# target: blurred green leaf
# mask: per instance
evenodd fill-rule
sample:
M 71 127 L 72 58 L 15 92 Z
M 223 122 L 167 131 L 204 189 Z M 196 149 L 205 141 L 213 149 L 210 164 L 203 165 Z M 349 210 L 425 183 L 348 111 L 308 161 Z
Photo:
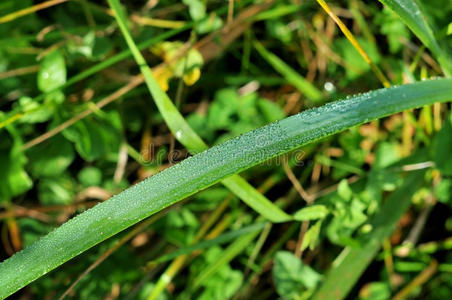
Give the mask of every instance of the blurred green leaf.
M 319 240 L 320 230 L 322 223 L 321 219 L 312 226 L 307 230 L 303 238 L 301 249 L 303 252 L 308 246 L 310 250 L 313 250 L 316 246 Z
M 345 61 L 349 67 L 345 68 L 346 77 L 350 80 L 354 80 L 366 73 L 371 71 L 369 64 L 361 57 L 357 51 L 349 41 L 345 38 L 339 38 L 335 40 L 333 46 L 336 51 Z M 380 62 L 381 58 L 375 45 L 371 43 L 367 40 L 363 38 L 358 37 L 357 39 L 359 43 L 364 50 L 368 55 L 375 65 Z
M 411 172 L 402 185 L 388 198 L 380 212 L 373 218 L 371 223 L 372 229 L 369 233 L 361 238 L 358 247 L 349 247 L 345 248 L 331 268 L 324 281 L 314 295 L 313 300 L 328 299 L 344 299 L 376 255 L 380 248 L 382 241 L 392 233 L 401 217 L 406 211 L 410 205 L 413 194 L 417 191 L 423 181 L 424 171 L 418 171 L 416 172 Z
M 40 69 L 37 76 L 37 80 L 38 88 L 43 92 L 49 92 L 54 90 L 62 86 L 66 81 L 66 66 L 63 54 L 59 50 L 55 50 L 50 53 L 42 60 Z
M 376 24 L 380 25 L 380 32 L 385 35 L 389 43 L 389 48 L 391 53 L 395 53 L 402 49 L 403 45 L 401 39 L 405 38 L 407 40 L 410 38 L 410 33 L 405 25 L 399 17 L 391 10 L 385 6 L 382 12 L 376 15 L 375 20 Z
M 330 199 L 331 203 L 333 206 L 332 213 L 333 211 L 333 217 L 327 226 L 326 231 L 331 242 L 342 245 L 352 245 L 356 243 L 352 238 L 352 235 L 358 227 L 362 225 L 367 219 L 365 212 L 368 207 L 368 203 L 357 194 L 354 193 L 346 180 L 342 180 L 338 186 L 337 194 L 333 194 Z
M 71 164 L 75 157 L 73 147 L 70 142 L 60 135 L 58 135 L 32 148 L 27 152 L 30 162 L 32 174 L 36 177 L 45 176 L 55 176 L 61 174 Z
M 375 154 L 375 161 L 373 165 L 373 168 L 384 168 L 399 160 L 401 157 L 400 147 L 395 143 L 382 142 L 378 147 Z
M 329 212 L 325 205 L 312 205 L 301 209 L 294 214 L 294 219 L 298 221 L 311 220 L 321 219 L 327 216 Z
M 275 103 L 266 99 L 261 98 L 257 103 L 259 109 L 262 113 L 265 119 L 266 123 L 274 122 L 278 120 L 280 120 L 286 117 L 285 113 L 281 107 Z
M 266 27 L 268 31 L 269 34 L 273 37 L 279 39 L 282 43 L 286 44 L 290 42 L 292 39 L 292 31 L 287 24 L 279 20 L 270 20 L 266 22 Z
M 220 187 L 212 187 L 212 188 L 202 191 L 196 194 L 191 202 L 186 205 L 193 211 L 202 211 L 209 210 L 213 209 L 218 206 L 220 202 L 224 200 L 231 193 L 226 188 Z
M 70 204 L 74 199 L 75 184 L 72 178 L 66 174 L 55 177 L 47 177 L 40 180 L 38 186 L 38 196 L 41 203 L 45 205 L 53 205 Z
M 201 19 L 195 28 L 197 33 L 201 34 L 205 34 L 211 32 L 220 28 L 223 26 L 223 22 L 221 18 L 215 14 L 211 14 L 206 18 Z
M 81 41 L 77 40 L 69 40 L 67 47 L 69 52 L 74 54 L 77 53 L 91 60 L 97 60 L 105 57 L 112 48 L 112 44 L 109 38 L 104 36 L 97 36 L 95 31 L 90 31 L 85 35 Z
M 88 187 L 89 186 L 100 186 L 102 182 L 102 172 L 99 168 L 93 167 L 85 167 L 78 173 L 77 177 L 81 184 Z
M 32 187 L 33 183 L 24 168 L 27 160 L 22 150 L 20 149 L 21 145 L 16 136 L 11 148 L 9 149 L 0 148 L 0 203 L 9 200 L 13 197 L 21 194 L 28 190 Z M 4 138 L 6 139 L 6 134 L 3 132 Z M 14 129 L 13 135 L 17 134 Z
M 51 108 L 47 106 L 41 104 L 29 97 L 20 97 L 19 100 L 19 106 L 24 114 L 20 119 L 21 122 L 26 123 L 37 123 L 47 121 L 51 117 L 53 112 Z
M 232 269 L 227 263 L 218 268 L 216 272 L 212 274 L 201 283 L 203 290 L 200 295 L 196 297 L 197 299 L 210 300 L 217 300 L 230 299 L 235 293 L 241 285 L 243 280 L 243 274 L 239 271 Z M 214 263 L 223 252 L 222 248 L 214 247 L 207 251 L 204 255 L 194 261 L 190 267 L 192 273 L 196 274 L 207 265 Z
M 338 186 L 337 194 L 344 200 L 349 201 L 352 197 L 353 192 L 348 184 L 347 180 L 341 180 Z
M 30 245 L 36 241 L 41 237 L 49 232 L 53 229 L 51 225 L 47 224 L 31 218 L 22 218 L 18 220 L 18 224 L 22 234 L 21 236 L 23 240 L 23 245 L 26 247 Z
M 278 294 L 285 299 L 298 299 L 302 293 L 308 289 L 314 289 L 321 280 L 321 275 L 307 265 L 302 262 L 301 259 L 296 257 L 293 253 L 285 251 L 278 251 L 275 256 L 273 270 L 272 272 L 274 281 Z
M 200 0 L 183 0 L 182 2 L 186 5 L 187 5 L 189 9 L 189 13 L 192 19 L 196 21 L 201 19 L 205 17 L 206 13 L 206 8 L 204 2 Z
M 390 287 L 387 283 L 383 282 L 371 282 L 366 285 L 361 291 L 359 299 L 362 300 L 386 300 L 391 298 L 391 291 Z
M 446 204 L 452 205 L 452 180 L 450 179 L 443 178 L 436 187 L 435 190 L 435 195 L 438 199 L 438 201 L 439 201 Z
M 76 150 L 85 160 L 90 161 L 105 157 L 110 154 L 115 154 L 119 151 L 120 141 L 117 136 L 120 136 L 120 131 L 115 123 L 116 113 L 109 116 L 113 117 L 107 120 L 100 120 L 96 118 L 87 118 L 75 123 L 72 127 L 66 128 L 63 132 L 63 134 L 66 138 L 75 143 Z
M 255 223 L 255 224 L 244 227 L 237 230 L 230 231 L 222 234 L 215 238 L 210 239 L 199 242 L 193 245 L 188 246 L 180 248 L 172 252 L 165 254 L 161 256 L 154 261 L 158 262 L 164 262 L 175 258 L 181 255 L 192 253 L 196 250 L 204 249 L 207 248 L 228 242 L 228 241 L 236 239 L 241 236 L 255 231 L 261 230 L 265 227 L 265 223 Z
M 189 244 L 193 239 L 196 234 L 196 232 L 199 228 L 199 222 L 195 215 L 189 209 L 184 207 L 179 210 L 175 210 L 170 212 L 164 217 L 157 222 L 154 226 L 155 230 L 156 230 L 165 236 L 166 239 L 172 243 L 179 246 L 185 246 Z

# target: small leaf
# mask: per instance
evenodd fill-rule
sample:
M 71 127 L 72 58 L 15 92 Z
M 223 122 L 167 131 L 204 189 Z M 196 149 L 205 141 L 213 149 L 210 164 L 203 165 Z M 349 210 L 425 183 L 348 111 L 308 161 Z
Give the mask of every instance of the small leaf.
M 205 300 L 216 300 L 231 299 L 240 287 L 242 284 L 243 278 L 243 274 L 239 271 L 232 269 L 229 264 L 224 264 L 213 274 L 205 279 L 201 284 L 204 288 L 200 295 L 195 298 Z M 194 261 L 194 262 L 190 268 L 192 274 L 196 275 L 205 269 L 206 265 L 210 265 L 218 261 L 218 257 L 223 256 L 224 250 L 219 247 L 212 247 L 201 257 Z
M 292 40 L 292 37 L 293 31 L 288 25 L 283 22 L 279 20 L 268 20 L 266 23 L 266 27 L 269 34 L 273 37 L 279 39 L 282 43 L 287 44 Z
M 359 296 L 359 300 L 386 300 L 391 298 L 391 290 L 387 283 L 383 282 L 373 282 L 366 284 L 361 290 Z
M 38 87 L 42 92 L 49 92 L 54 90 L 62 86 L 66 81 L 66 67 L 64 58 L 60 51 L 57 50 L 50 53 L 42 60 L 40 70 L 39 70 L 37 79 Z
M 189 7 L 189 13 L 191 18 L 195 21 L 199 20 L 205 17 L 206 13 L 206 8 L 204 3 L 200 0 L 183 0 L 182 2 Z
M 317 244 L 319 239 L 320 230 L 322 222 L 318 221 L 315 225 L 311 226 L 305 234 L 303 238 L 301 249 L 303 252 L 308 246 L 310 250 L 313 250 Z
M 182 77 L 184 73 L 192 71 L 194 69 L 198 69 L 202 66 L 204 61 L 202 56 L 198 50 L 194 49 L 190 49 L 185 57 L 176 61 L 177 62 L 173 62 L 172 67 L 174 71 L 174 75 L 177 77 Z M 178 55 L 179 49 L 180 48 L 176 49 L 172 54 L 173 55 Z M 180 44 L 180 47 L 183 47 L 183 44 Z
M 338 191 L 337 189 L 338 194 L 342 199 L 346 200 L 350 200 L 352 197 L 353 193 L 351 189 L 348 184 L 347 180 L 343 179 L 344 180 L 341 180 L 338 186 Z
M 78 122 L 71 127 L 67 128 L 63 131 L 63 135 L 69 140 L 75 143 L 75 147 L 78 153 L 87 161 L 92 161 L 104 157 L 109 154 L 116 154 L 119 150 L 119 146 L 120 140 L 117 138 L 120 133 L 117 125 L 114 119 L 117 113 L 111 113 L 108 120 L 99 120 L 96 118 L 87 118 Z
M 7 149 L 0 149 L 0 203 L 21 194 L 31 188 L 33 184 L 33 182 L 25 171 L 24 166 L 27 160 L 23 152 L 20 148 L 20 143 L 16 140 L 13 145 L 11 150 Z
M 199 68 L 195 68 L 190 71 L 186 72 L 183 77 L 183 79 L 186 85 L 190 86 L 196 83 L 200 77 L 201 73 Z
M 395 143 L 382 142 L 378 147 L 375 154 L 375 161 L 373 165 L 373 168 L 383 168 L 387 167 L 401 158 L 401 154 L 399 148 L 399 146 Z
M 307 265 L 303 264 L 301 260 L 292 253 L 287 251 L 280 251 L 276 253 L 273 270 L 273 279 L 278 293 L 281 297 L 289 299 L 296 299 L 301 293 L 307 289 L 314 289 L 321 279 L 321 275 Z
M 307 207 L 303 208 L 295 213 L 294 215 L 294 219 L 298 221 L 312 220 L 321 219 L 327 216 L 329 212 L 325 205 L 312 205 Z
M 42 176 L 55 176 L 60 174 L 71 164 L 74 159 L 75 154 L 74 153 L 73 147 L 70 142 L 60 135 L 58 135 L 49 140 L 34 147 L 29 150 L 29 155 L 31 166 L 31 171 L 33 175 L 37 177 Z
M 259 110 L 261 111 L 267 122 L 268 123 L 283 119 L 286 115 L 279 105 L 269 100 L 261 98 L 257 103 Z
M 443 178 L 440 182 L 435 188 L 435 195 L 438 199 L 439 202 L 445 203 L 452 204 L 452 180 Z
M 388 41 L 389 45 L 389 49 L 391 53 L 395 53 L 402 49 L 403 47 L 401 40 L 402 37 L 409 39 L 410 33 L 408 29 L 402 21 L 392 10 L 385 6 L 382 12 L 376 15 L 375 20 L 376 24 L 380 25 L 380 32 L 385 35 Z
M 205 34 L 213 31 L 218 29 L 222 27 L 223 23 L 222 19 L 216 15 L 212 13 L 213 14 L 210 14 L 208 18 L 203 18 L 205 19 L 200 20 L 196 27 L 196 32 L 199 34 Z
M 50 205 L 69 204 L 73 201 L 74 193 L 74 183 L 71 177 L 64 175 L 65 176 L 53 177 L 45 178 L 40 181 L 38 187 L 38 194 L 40 202 L 45 205 Z
M 102 182 L 102 173 L 100 169 L 93 167 L 85 167 L 78 173 L 77 177 L 80 182 L 83 185 L 88 187 L 89 186 L 99 186 Z
M 48 108 L 29 97 L 20 97 L 19 100 L 19 105 L 21 109 L 24 114 L 19 120 L 23 123 L 35 123 L 44 122 L 48 120 L 51 116 L 53 112 L 53 110 Z

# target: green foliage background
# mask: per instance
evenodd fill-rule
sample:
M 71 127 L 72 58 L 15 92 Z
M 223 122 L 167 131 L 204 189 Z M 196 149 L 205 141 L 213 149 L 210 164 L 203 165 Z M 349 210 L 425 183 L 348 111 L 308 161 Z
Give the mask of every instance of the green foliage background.
M 159 213 L 116 250 L 115 245 L 126 238 L 131 229 L 104 241 L 17 292 L 24 299 L 59 298 L 84 271 L 106 252 L 108 257 L 79 281 L 67 297 L 78 299 L 276 299 L 326 299 L 337 298 L 384 299 L 402 295 L 415 299 L 445 299 L 452 294 L 452 258 L 450 254 L 452 173 L 452 119 L 449 103 L 437 103 L 351 128 L 244 171 L 240 175 L 287 214 L 274 207 L 259 210 L 218 183 Z M 0 193 L 1 261 L 31 244 L 77 214 L 190 156 L 193 151 L 177 133 L 172 135 L 167 117 L 155 106 L 147 88 L 140 84 L 100 109 L 94 105 L 134 81 L 144 66 L 135 62 L 117 22 L 108 11 L 108 3 L 83 0 L 62 3 L 0 24 Z M 241 13 L 260 6 L 258 1 L 234 1 L 234 17 L 228 20 L 229 2 L 186 0 L 181 2 L 158 1 L 155 7 L 145 1 L 123 2 L 129 28 L 149 67 L 166 62 L 166 71 L 153 73 L 195 133 L 209 146 L 218 145 L 247 132 L 311 108 L 382 87 L 371 68 L 315 1 L 274 1 L 246 22 L 240 22 Z M 351 30 L 364 50 L 394 86 L 450 75 L 452 39 L 452 2 L 445 0 L 423 1 L 327 1 Z M 229 22 L 241 28 L 239 35 L 207 61 L 205 52 L 195 44 L 217 31 L 225 35 L 209 40 L 211 46 L 226 42 Z M 4 0 L 0 5 L 0 17 L 34 5 L 33 1 Z M 35 144 L 29 142 L 71 120 L 76 121 L 56 135 Z M 144 24 L 142 19 L 182 21 L 164 28 Z M 289 178 L 291 173 L 315 202 L 310 203 Z M 169 264 L 185 257 L 180 269 L 169 276 Z M 186 57 L 177 57 L 185 43 L 191 47 Z M 415 281 L 425 275 L 425 283 Z M 72 119 L 87 111 L 81 119 Z

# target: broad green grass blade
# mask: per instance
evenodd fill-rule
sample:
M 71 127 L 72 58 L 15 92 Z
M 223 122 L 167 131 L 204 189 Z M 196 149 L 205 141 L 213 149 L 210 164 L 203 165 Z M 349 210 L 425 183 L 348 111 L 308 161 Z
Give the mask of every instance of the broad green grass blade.
M 288 65 L 277 56 L 264 48 L 259 42 L 255 41 L 254 46 L 261 56 L 278 72 L 290 83 L 294 86 L 302 93 L 308 98 L 315 102 L 320 102 L 323 98 L 322 92 L 318 89 L 315 86 L 300 75 Z
M 350 291 L 371 262 L 380 249 L 382 241 L 387 238 L 394 230 L 399 220 L 411 204 L 412 195 L 416 192 L 422 182 L 424 173 L 423 171 L 418 171 L 409 175 L 405 180 L 403 185 L 389 197 L 383 208 L 375 218 L 371 224 L 373 229 L 367 238 L 363 242 L 363 246 L 359 248 L 346 247 L 333 264 L 334 266 L 313 298 L 314 300 L 341 299 L 345 298 Z
M 421 10 L 415 0 L 378 0 L 395 12 L 422 42 L 425 46 L 429 48 L 437 58 L 444 72 L 448 76 L 452 76 L 452 63 L 451 56 L 446 53 L 440 46 L 433 33 L 433 32 Z
M 168 96 L 161 88 L 152 74 L 152 72 L 133 40 L 127 27 L 126 19 L 120 5 L 119 0 L 108 0 L 109 4 L 115 13 L 115 17 L 119 25 L 125 39 L 144 77 L 149 90 L 158 108 L 171 131 L 181 144 L 183 144 L 191 153 L 196 154 L 209 148 L 204 142 L 193 130 L 185 120 Z M 222 183 L 227 187 L 249 206 L 272 222 L 283 222 L 291 220 L 291 216 L 287 214 L 256 190 L 247 182 L 237 175 L 226 178 Z
M 452 100 L 452 79 L 435 79 L 401 86 L 377 90 L 315 108 L 262 127 L 216 146 L 183 161 L 131 187 L 75 217 L 30 246 L 0 264 L 0 298 L 6 297 L 74 257 L 119 232 L 177 202 L 230 176 L 276 156 L 286 153 L 299 147 L 354 126 L 409 109 Z M 262 136 L 266 137 L 266 143 L 262 143 Z
M 215 238 L 201 241 L 194 245 L 181 248 L 170 253 L 164 255 L 160 257 L 153 262 L 159 263 L 174 259 L 175 258 L 182 255 L 189 254 L 197 250 L 199 250 L 222 244 L 228 242 L 246 234 L 250 234 L 256 231 L 263 229 L 266 223 L 258 223 L 236 230 L 232 231 L 222 234 Z

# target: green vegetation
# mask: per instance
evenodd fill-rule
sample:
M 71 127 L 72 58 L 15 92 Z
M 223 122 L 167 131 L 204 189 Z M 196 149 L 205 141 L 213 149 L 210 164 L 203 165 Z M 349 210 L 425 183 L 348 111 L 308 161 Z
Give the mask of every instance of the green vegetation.
M 0 5 L 0 110 L 0 259 L 0 299 L 15 295 L 27 299 L 69 298 L 82 299 L 321 299 L 444 299 L 452 295 L 450 240 L 452 228 L 452 117 L 449 103 L 452 99 L 452 5 L 449 1 L 381 0 L 370 3 L 357 1 L 203 1 L 197 0 L 132 2 L 109 0 L 104 2 L 52 0 L 40 2 L 4 0 Z

